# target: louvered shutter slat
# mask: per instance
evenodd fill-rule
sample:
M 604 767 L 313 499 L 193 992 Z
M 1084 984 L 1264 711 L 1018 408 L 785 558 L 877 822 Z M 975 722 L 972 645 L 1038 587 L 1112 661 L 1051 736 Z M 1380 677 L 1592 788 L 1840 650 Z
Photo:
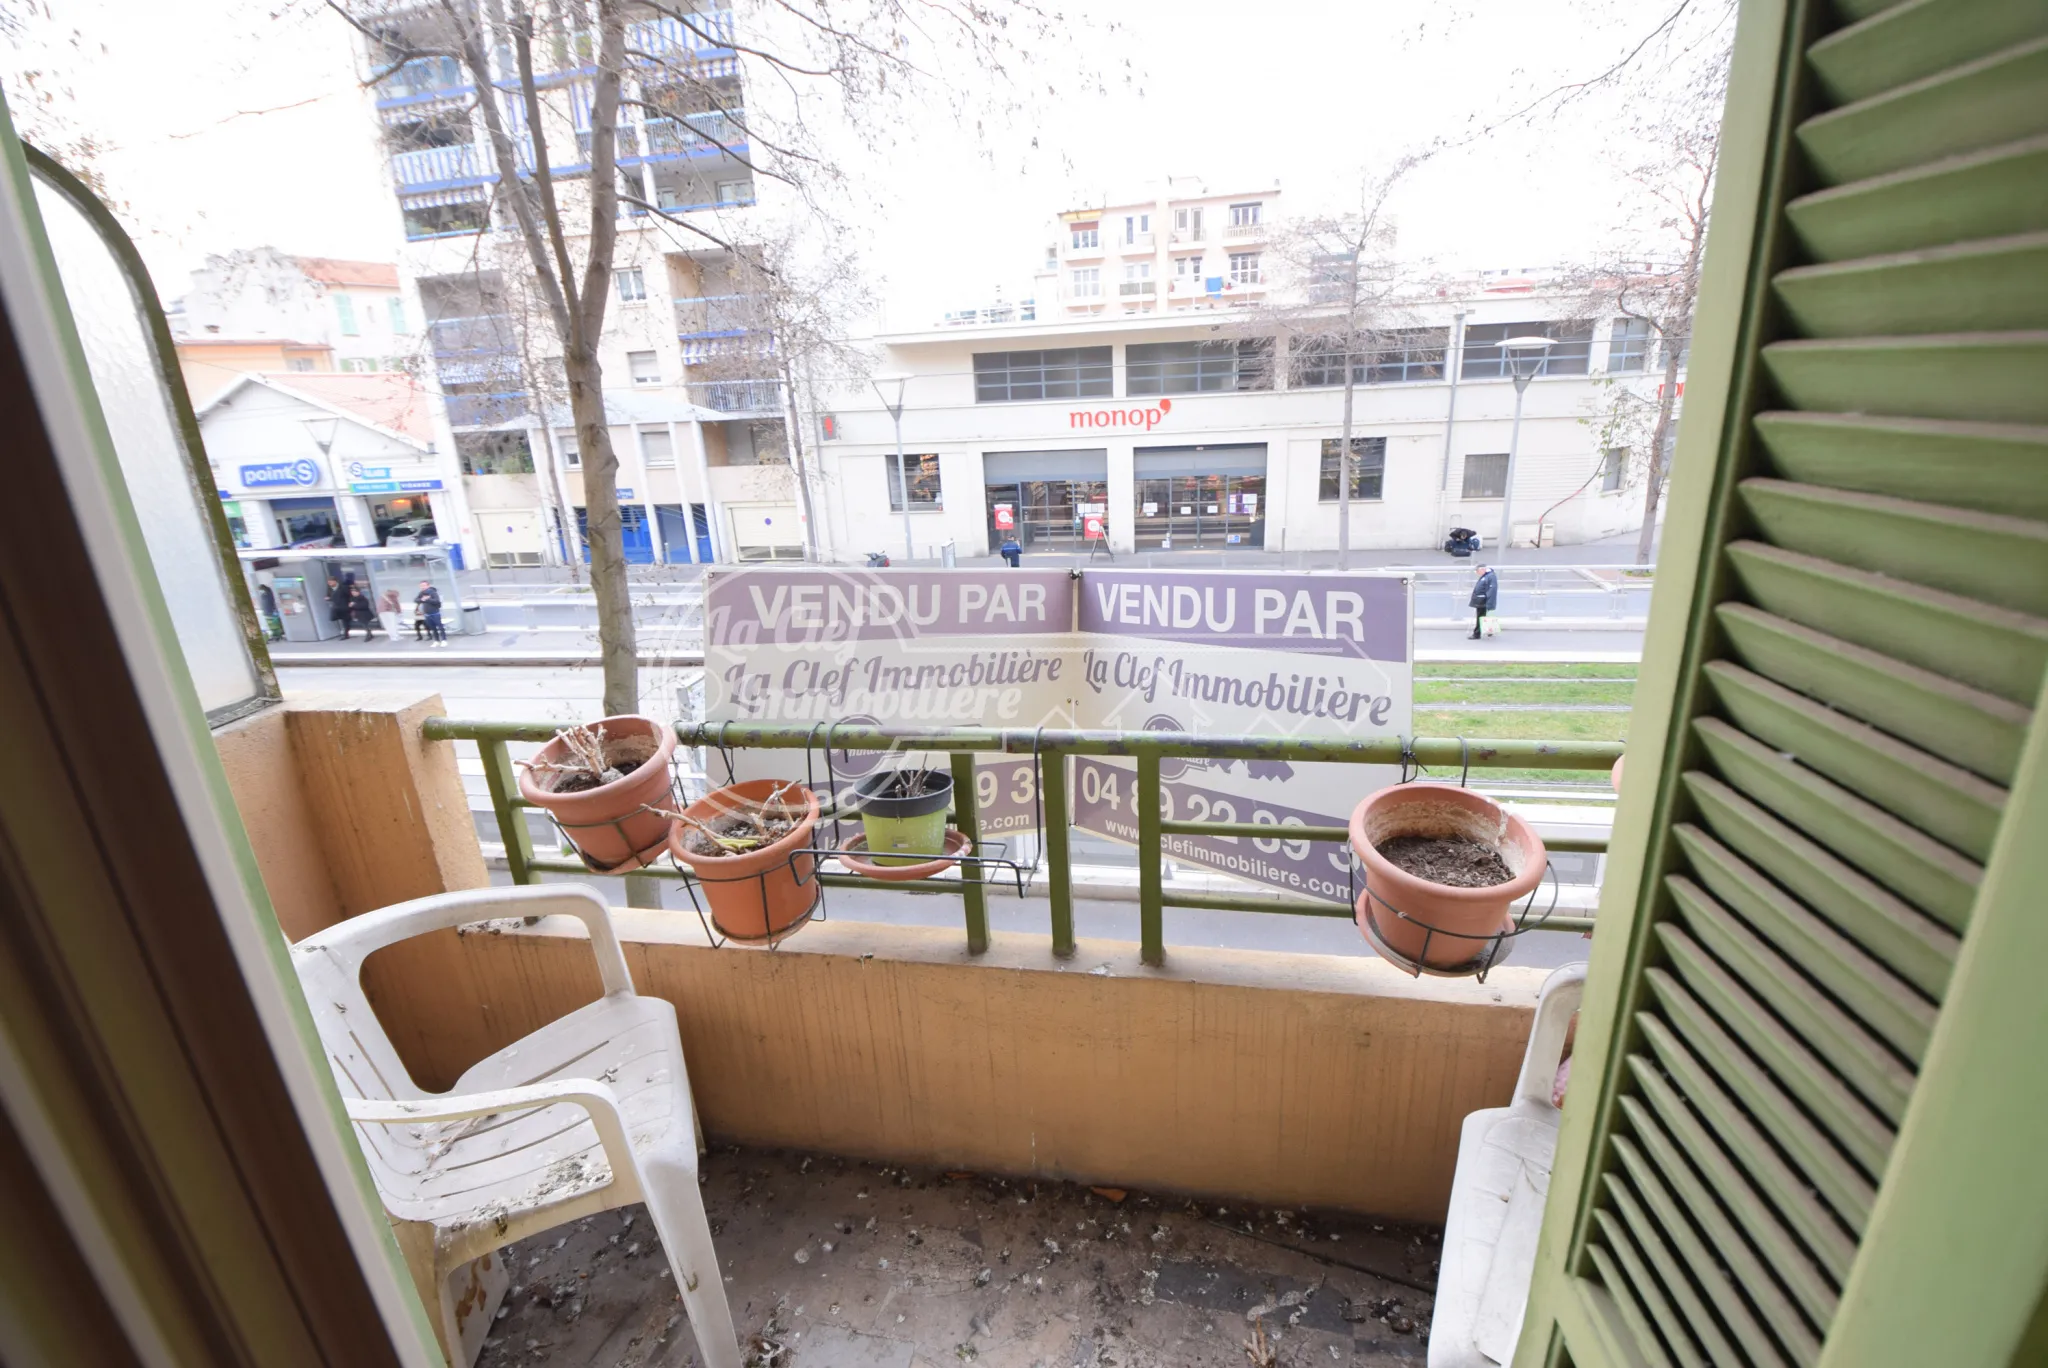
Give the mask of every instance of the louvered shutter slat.
M 1683 779 L 1714 835 L 1875 956 L 1935 1003 L 1944 995 L 1959 943 L 1954 933 L 1912 907 L 1717 779 L 1691 771 Z
M 1714 612 L 1738 659 L 1755 672 L 1924 749 L 1940 749 L 1957 764 L 2002 785 L 2011 781 L 2018 749 L 2033 712 L 1910 665 L 1744 605 L 1722 603 Z
M 2034 137 L 1804 195 L 1787 206 L 1787 219 L 1810 256 L 1817 262 L 1839 261 L 1974 239 L 2009 236 L 2048 228 L 2048 137 Z
M 1810 485 L 1888 496 L 2037 521 L 2048 517 L 2048 427 L 1780 411 L 1760 413 L 1753 423 L 1775 466 L 1790 480 Z M 2043 165 L 2044 184 L 2048 184 L 2048 164 Z

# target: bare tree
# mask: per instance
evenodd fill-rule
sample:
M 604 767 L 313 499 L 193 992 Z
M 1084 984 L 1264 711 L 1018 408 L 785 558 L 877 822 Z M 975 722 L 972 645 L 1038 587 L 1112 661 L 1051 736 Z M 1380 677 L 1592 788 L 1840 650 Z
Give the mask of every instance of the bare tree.
M 1626 167 L 1628 178 L 1642 189 L 1649 212 L 1605 257 L 1577 271 L 1588 315 L 1604 312 L 1635 326 L 1645 371 L 1653 362 L 1662 376 L 1652 397 L 1624 387 L 1611 402 L 1606 419 L 1608 441 L 1637 434 L 1648 437 L 1641 463 L 1646 499 L 1635 561 L 1647 566 L 1655 544 L 1657 511 L 1668 479 L 1682 373 L 1695 314 L 1718 152 L 1721 113 L 1726 91 L 1726 50 L 1704 63 L 1667 103 L 1655 107 L 1636 132 L 1644 152 Z
M 718 320 L 732 336 L 710 349 L 697 369 L 710 384 L 742 387 L 772 384 L 784 418 L 785 452 L 793 468 L 806 525 L 806 559 L 825 560 L 815 483 L 821 473 L 810 448 L 821 385 L 837 389 L 864 379 L 872 365 L 872 353 L 848 339 L 865 306 L 867 283 L 856 255 L 830 241 L 813 241 L 791 224 L 734 249 L 725 278 L 733 294 L 721 303 Z
M 1401 325 L 1409 318 L 1402 301 L 1416 290 L 1417 270 L 1394 259 L 1395 226 L 1387 204 L 1398 184 L 1428 157 L 1428 153 L 1406 154 L 1381 171 L 1360 173 L 1354 208 L 1339 213 L 1291 220 L 1277 231 L 1271 251 L 1280 266 L 1269 281 L 1269 301 L 1246 311 L 1236 331 L 1286 352 L 1272 362 L 1287 365 L 1290 385 L 1327 384 L 1333 373 L 1342 389 L 1342 419 L 1337 468 L 1338 539 L 1337 568 L 1349 568 L 1351 495 L 1357 472 L 1354 430 L 1355 391 L 1361 374 L 1385 348 L 1429 341 L 1405 334 Z
M 607 712 L 632 712 L 638 703 L 637 650 L 627 583 L 616 478 L 618 462 L 605 421 L 600 355 L 621 206 L 637 210 L 704 244 L 732 252 L 742 245 L 718 224 L 652 202 L 619 183 L 616 163 L 623 109 L 712 145 L 819 224 L 833 224 L 835 203 L 854 180 L 841 157 L 845 129 L 859 128 L 865 141 L 845 150 L 851 156 L 896 124 L 910 97 L 962 114 L 999 98 L 1019 57 L 1071 39 L 1071 21 L 1028 0 L 768 0 L 749 13 L 759 31 L 736 37 L 717 15 L 661 0 L 326 0 L 327 5 L 369 38 L 380 61 L 373 82 L 416 60 L 459 61 L 473 88 L 498 191 L 558 344 L 580 447 Z M 697 54 L 706 48 L 736 52 L 749 71 L 750 95 Z M 556 150 L 583 145 L 561 163 L 584 167 L 572 177 L 555 175 Z M 536 75 L 574 70 L 568 86 Z

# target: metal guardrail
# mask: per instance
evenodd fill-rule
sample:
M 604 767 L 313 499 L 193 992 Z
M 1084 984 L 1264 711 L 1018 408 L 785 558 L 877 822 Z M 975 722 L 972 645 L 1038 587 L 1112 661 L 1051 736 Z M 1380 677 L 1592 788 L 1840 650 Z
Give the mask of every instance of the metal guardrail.
M 1138 792 L 1159 793 L 1161 759 L 1179 757 L 1421 766 L 1435 770 L 1525 768 L 1608 770 L 1623 751 L 1619 743 L 1427 738 L 1368 740 L 1191 735 L 1164 731 L 879 727 L 832 727 L 828 744 L 833 751 L 942 751 L 951 753 L 956 807 L 950 821 L 974 843 L 980 836 L 980 802 L 973 769 L 976 754 L 1031 755 L 1042 766 L 1043 862 L 1048 885 L 1054 954 L 1065 958 L 1076 951 L 1066 757 L 1081 755 L 1134 757 Z M 1139 896 L 1141 955 L 1146 965 L 1163 965 L 1165 907 L 1343 918 L 1354 915 L 1348 904 L 1271 894 L 1175 893 L 1164 889 L 1162 837 L 1168 834 L 1271 839 L 1276 828 L 1248 822 L 1175 821 L 1163 818 L 1156 802 L 1139 807 Z M 476 742 L 513 882 L 529 884 L 540 874 L 589 874 L 581 861 L 537 856 L 526 823 L 508 742 L 548 742 L 558 730 L 554 723 L 431 718 L 422 725 L 426 740 Z M 957 879 L 881 883 L 853 874 L 818 874 L 821 885 L 961 896 L 969 953 L 982 953 L 990 946 L 985 884 L 979 868 L 964 863 Z M 674 725 L 679 745 L 727 749 L 816 749 L 822 740 L 819 726 L 714 722 Z M 1345 827 L 1286 827 L 1288 840 L 1346 842 Z M 1604 853 L 1604 838 L 1547 841 L 1550 850 Z M 1551 915 L 1544 929 L 1590 933 L 1592 917 Z M 629 877 L 684 878 L 679 870 L 652 866 Z

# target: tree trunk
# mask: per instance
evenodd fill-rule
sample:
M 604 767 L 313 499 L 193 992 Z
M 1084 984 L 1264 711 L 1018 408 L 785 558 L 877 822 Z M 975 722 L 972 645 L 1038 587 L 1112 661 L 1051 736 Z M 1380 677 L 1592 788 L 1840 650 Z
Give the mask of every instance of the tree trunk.
M 1666 457 L 1677 398 L 1680 346 L 1666 335 L 1665 339 L 1664 378 L 1659 392 L 1657 416 L 1653 431 L 1643 519 L 1636 555 L 1636 564 L 1647 566 L 1650 562 L 1656 536 L 1656 515 L 1664 485 L 1669 473 Z
M 1354 383 L 1351 348 L 1347 339 L 1344 361 L 1343 413 L 1338 466 L 1338 508 L 1339 514 L 1337 568 L 1341 570 L 1349 569 L 1350 532 L 1349 513 L 1353 467 L 1351 450 L 1354 412 Z
M 784 414 L 787 440 L 805 526 L 805 552 L 807 561 L 816 562 L 822 560 L 817 535 L 817 527 L 807 473 L 803 446 L 801 412 L 793 367 L 785 361 L 778 367 L 785 397 Z
M 616 478 L 618 463 L 605 422 L 597 361 L 592 353 L 576 347 L 563 356 L 571 405 L 583 458 L 591 580 L 596 600 L 604 687 L 603 710 L 606 715 L 638 712 L 637 642 L 627 579 Z
M 546 400 L 543 396 L 540 402 L 543 419 L 541 432 L 544 467 L 542 472 L 543 504 L 549 519 L 554 525 L 554 534 L 573 583 L 581 583 L 581 561 L 580 550 L 570 526 L 572 521 L 564 501 L 559 475 L 560 457 L 552 425 L 547 420 Z

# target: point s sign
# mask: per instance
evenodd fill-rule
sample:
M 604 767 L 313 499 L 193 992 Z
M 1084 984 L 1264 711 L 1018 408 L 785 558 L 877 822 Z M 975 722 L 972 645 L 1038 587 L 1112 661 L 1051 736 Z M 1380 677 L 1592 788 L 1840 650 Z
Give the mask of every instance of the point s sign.
M 1161 398 L 1156 405 L 1145 407 L 1075 410 L 1069 411 L 1070 429 L 1131 427 L 1150 430 L 1167 416 L 1172 407 L 1171 399 Z

